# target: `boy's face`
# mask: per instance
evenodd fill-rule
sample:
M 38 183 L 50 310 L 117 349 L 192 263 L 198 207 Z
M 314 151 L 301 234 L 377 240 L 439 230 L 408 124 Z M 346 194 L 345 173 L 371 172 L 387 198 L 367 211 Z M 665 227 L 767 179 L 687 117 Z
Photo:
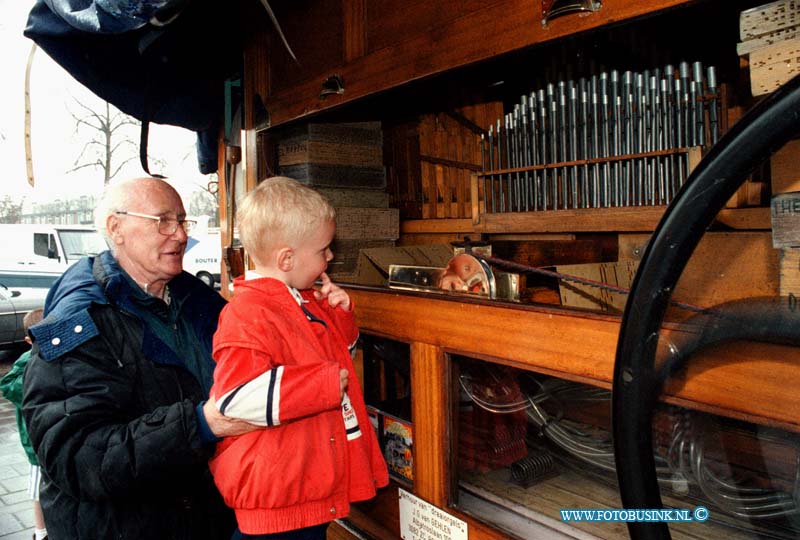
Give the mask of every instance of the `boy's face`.
M 327 268 L 327 263 L 333 259 L 333 252 L 329 249 L 335 233 L 335 221 L 326 221 L 300 245 L 294 248 L 294 264 L 292 269 L 288 274 L 288 285 L 300 290 L 311 288 L 313 284 Z

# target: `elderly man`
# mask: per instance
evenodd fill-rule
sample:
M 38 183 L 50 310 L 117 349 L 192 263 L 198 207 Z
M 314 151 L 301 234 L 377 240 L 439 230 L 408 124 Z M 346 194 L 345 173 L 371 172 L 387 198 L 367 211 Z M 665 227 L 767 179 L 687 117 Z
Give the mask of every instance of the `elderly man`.
M 48 293 L 44 319 L 32 332 L 35 338 L 31 360 L 25 375 L 23 413 L 43 471 L 41 499 L 50 540 L 107 539 L 228 539 L 233 528 L 232 517 L 215 488 L 206 464 L 219 437 L 244 433 L 257 427 L 221 416 L 211 402 L 204 402 L 212 382 L 211 341 L 224 300 L 199 280 L 182 271 L 182 258 L 191 226 L 178 193 L 165 181 L 145 177 L 110 186 L 96 212 L 96 223 L 112 249 L 70 267 Z

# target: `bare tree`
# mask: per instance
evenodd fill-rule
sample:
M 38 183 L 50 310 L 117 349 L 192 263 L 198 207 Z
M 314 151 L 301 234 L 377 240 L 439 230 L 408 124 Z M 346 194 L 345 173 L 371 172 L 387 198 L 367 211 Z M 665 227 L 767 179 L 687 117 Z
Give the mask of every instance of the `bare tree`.
M 22 201 L 16 201 L 9 195 L 5 195 L 0 201 L 0 223 L 21 223 L 22 212 L 22 208 L 24 201 L 24 197 Z
M 131 127 L 139 128 L 141 124 L 138 120 L 121 112 L 106 102 L 96 110 L 75 99 L 75 103 L 83 110 L 83 114 L 79 115 L 69 111 L 76 123 L 75 132 L 88 130 L 91 134 L 74 163 L 74 167 L 66 172 L 73 172 L 86 168 L 100 168 L 104 173 L 104 186 L 130 161 L 138 157 L 138 143 L 133 140 L 131 134 Z M 152 160 L 160 166 L 164 163 L 159 160 Z
M 195 216 L 210 216 L 209 226 L 219 227 L 219 204 L 218 195 L 216 190 L 217 182 L 217 175 L 215 173 L 207 177 L 209 180 L 206 186 L 201 186 L 201 189 L 195 191 L 189 196 L 188 205 L 189 214 Z

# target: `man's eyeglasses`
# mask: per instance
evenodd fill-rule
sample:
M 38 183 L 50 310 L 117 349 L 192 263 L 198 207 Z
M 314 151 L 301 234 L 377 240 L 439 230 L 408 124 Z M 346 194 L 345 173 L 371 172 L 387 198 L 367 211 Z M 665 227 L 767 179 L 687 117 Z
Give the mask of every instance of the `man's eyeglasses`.
M 163 235 L 170 236 L 176 232 L 180 225 L 187 234 L 193 229 L 197 222 L 193 220 L 189 220 L 183 219 L 179 220 L 141 213 L 129 211 L 116 211 L 115 214 L 120 215 L 126 215 L 148 219 L 156 221 L 158 225 L 158 232 Z

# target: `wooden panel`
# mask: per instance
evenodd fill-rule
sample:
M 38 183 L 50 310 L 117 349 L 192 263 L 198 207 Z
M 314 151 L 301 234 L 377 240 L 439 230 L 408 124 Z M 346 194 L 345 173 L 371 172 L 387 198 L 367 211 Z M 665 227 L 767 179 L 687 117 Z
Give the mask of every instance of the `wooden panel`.
M 523 240 L 506 241 L 493 239 L 491 242 L 494 256 L 526 265 L 535 267 L 556 265 L 605 262 L 615 260 L 616 257 L 610 258 L 604 253 L 611 250 L 603 246 L 605 239 L 557 240 Z
M 366 291 L 359 289 L 348 289 L 358 307 L 356 314 L 361 330 L 407 342 L 421 342 L 479 358 L 498 358 L 510 364 L 531 367 L 545 373 L 562 375 L 572 380 L 609 387 L 619 325 L 618 319 L 592 314 L 576 315 L 567 311 L 546 310 L 525 306 L 518 307 L 500 303 L 482 303 L 450 300 L 437 297 L 398 293 L 394 291 Z
M 619 324 L 617 317 L 572 312 L 565 310 L 519 306 L 407 294 L 351 288 L 349 292 L 357 306 L 357 321 L 362 331 L 411 343 L 419 342 L 480 359 L 488 359 L 534 371 L 605 388 L 611 387 Z M 800 349 L 763 344 L 740 345 L 733 347 L 719 347 L 693 356 L 689 371 L 676 377 L 668 387 L 665 401 L 726 416 L 800 432 L 800 393 L 786 390 L 800 386 Z
M 449 362 L 440 348 L 414 341 L 411 346 L 410 356 L 412 404 L 412 421 L 415 427 L 414 434 L 414 493 L 426 500 L 440 507 L 445 507 L 448 502 L 448 469 L 446 460 L 450 453 L 450 424 L 447 390 L 449 386 Z M 425 429 L 419 429 L 423 424 Z
M 318 96 L 324 79 L 321 74 L 325 72 L 327 67 L 342 65 L 344 57 L 344 42 L 343 33 L 344 25 L 343 0 L 295 0 L 288 2 L 270 2 L 272 7 L 287 39 L 297 58 L 297 63 L 291 58 L 269 22 L 263 27 L 269 29 L 271 48 L 269 59 L 271 66 L 271 83 L 273 92 L 284 92 L 293 93 L 296 86 L 302 81 L 307 81 L 313 89 L 312 95 Z
M 770 216 L 769 208 L 764 207 L 762 208 L 752 208 L 724 210 L 720 211 L 716 219 L 717 223 L 724 225 L 733 229 L 750 230 L 767 230 L 771 229 Z
M 434 2 L 427 0 L 369 0 L 367 14 L 369 23 L 368 32 L 369 53 L 390 46 L 397 42 L 399 36 L 405 40 L 444 26 L 452 19 L 459 18 L 479 10 L 489 3 L 487 0 L 449 0 Z M 413 16 L 407 15 L 413 12 Z
M 788 391 L 800 382 L 800 349 L 775 345 L 733 342 L 722 345 L 690 362 L 687 369 L 666 386 L 667 402 L 711 413 L 756 423 L 762 423 L 796 432 L 800 430 L 800 400 L 796 399 L 796 392 Z
M 800 140 L 792 140 L 787 143 L 780 149 L 773 154 L 770 159 L 771 181 L 771 191 L 773 195 L 787 192 L 800 191 L 800 172 L 798 169 L 797 164 L 800 159 Z
M 780 296 L 793 298 L 792 302 L 797 302 L 797 298 L 800 298 L 800 248 L 789 248 L 780 250 Z
M 779 292 L 779 251 L 773 248 L 771 234 L 764 232 L 740 232 L 732 233 L 710 232 L 704 235 L 688 263 L 676 287 L 673 299 L 707 307 L 733 300 L 765 296 L 776 296 Z M 640 260 L 651 235 L 619 235 L 619 260 Z
M 346 520 L 355 523 L 365 537 L 380 540 L 400 540 L 399 531 L 399 518 L 398 485 L 390 480 L 389 486 L 379 490 L 375 498 L 365 501 L 352 504 L 350 516 Z
M 344 60 L 348 62 L 364 55 L 366 51 L 366 31 L 365 27 L 366 7 L 366 0 L 343 0 L 343 10 Z
M 449 12 L 445 22 L 412 36 L 398 35 L 386 46 L 374 49 L 367 43 L 367 54 L 349 63 L 327 63 L 304 60 L 305 48 L 301 56 L 302 68 L 284 64 L 274 65 L 272 82 L 276 90 L 268 105 L 273 125 L 277 125 L 424 77 L 457 67 L 471 64 L 539 43 L 687 3 L 686 0 L 655 0 L 648 2 L 631 2 L 627 0 L 605 0 L 602 9 L 595 13 L 557 18 L 546 27 L 541 26 L 541 9 L 531 0 L 498 0 L 486 2 L 476 10 L 476 0 L 466 4 L 464 17 L 453 17 Z M 290 26 L 290 41 L 300 48 L 323 42 L 331 49 L 341 51 L 341 36 L 332 35 L 329 39 L 322 39 L 328 30 L 311 40 L 306 38 L 326 28 L 320 28 L 320 15 L 293 10 Z M 371 3 L 368 7 L 368 35 L 373 35 L 370 27 L 375 21 L 398 28 L 419 23 L 419 17 L 404 5 L 392 12 L 372 11 Z M 323 99 L 318 97 L 321 81 L 335 72 L 343 77 L 346 89 L 344 94 L 329 96 Z M 341 12 L 337 16 L 325 1 L 323 9 L 331 9 L 332 15 L 324 23 L 340 29 Z M 432 2 L 424 10 L 440 9 L 442 2 Z M 281 77 L 290 76 L 293 82 L 303 79 L 304 83 L 292 85 Z M 314 72 L 312 68 L 325 65 L 321 72 Z M 436 20 L 437 14 L 430 19 L 431 24 Z M 301 74 L 295 76 L 290 68 Z

